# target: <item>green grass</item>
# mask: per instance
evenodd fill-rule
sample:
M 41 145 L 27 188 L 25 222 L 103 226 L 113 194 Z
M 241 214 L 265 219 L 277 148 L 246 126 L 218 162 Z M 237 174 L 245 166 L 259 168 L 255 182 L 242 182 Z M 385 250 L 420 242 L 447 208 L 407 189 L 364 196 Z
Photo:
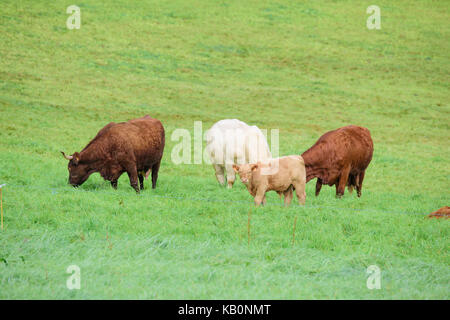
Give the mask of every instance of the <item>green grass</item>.
M 0 231 L 0 299 L 92 299 L 96 298 L 195 299 L 450 299 L 449 221 L 425 218 L 425 214 L 449 204 L 450 176 L 449 33 L 449 3 L 445 1 L 377 1 L 381 9 L 381 30 L 366 29 L 366 8 L 373 3 L 362 1 L 318 1 L 305 3 L 288 1 L 225 1 L 115 2 L 81 1 L 81 30 L 66 29 L 68 1 L 2 1 L 0 19 L 0 183 L 8 183 L 3 192 L 5 230 Z M 335 189 L 324 186 L 319 197 L 314 197 L 314 181 L 308 184 L 306 206 L 283 208 L 276 193 L 268 193 L 268 206 L 254 209 L 251 197 L 239 181 L 231 191 L 219 187 L 210 165 L 174 165 L 171 160 L 171 134 L 177 127 L 193 131 L 194 121 L 203 121 L 204 130 L 223 118 L 237 118 L 265 129 L 280 129 L 280 155 L 299 154 L 311 146 L 324 132 L 352 123 L 370 128 L 375 146 L 374 157 L 366 173 L 362 198 L 346 193 L 343 199 L 334 199 Z M 100 129 L 110 121 L 123 121 L 146 114 L 161 119 L 166 129 L 166 148 L 156 190 L 147 189 L 137 196 L 123 174 L 116 192 L 96 174 L 77 190 L 67 185 L 67 162 L 58 151 L 79 152 Z M 66 268 L 73 263 L 81 267 L 81 290 L 66 289 Z M 378 265 L 382 273 L 381 290 L 367 290 L 367 266 Z M 251 210 L 251 242 L 247 238 L 247 218 Z M 297 217 L 295 244 L 291 244 L 294 218 Z

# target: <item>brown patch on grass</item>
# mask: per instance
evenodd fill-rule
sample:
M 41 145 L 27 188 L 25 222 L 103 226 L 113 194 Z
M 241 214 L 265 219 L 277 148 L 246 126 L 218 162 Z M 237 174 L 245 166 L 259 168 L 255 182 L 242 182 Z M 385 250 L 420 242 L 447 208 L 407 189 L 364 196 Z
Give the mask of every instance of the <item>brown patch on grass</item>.
M 445 206 L 435 211 L 428 215 L 428 218 L 446 218 L 446 219 L 450 218 L 450 208 L 449 206 Z

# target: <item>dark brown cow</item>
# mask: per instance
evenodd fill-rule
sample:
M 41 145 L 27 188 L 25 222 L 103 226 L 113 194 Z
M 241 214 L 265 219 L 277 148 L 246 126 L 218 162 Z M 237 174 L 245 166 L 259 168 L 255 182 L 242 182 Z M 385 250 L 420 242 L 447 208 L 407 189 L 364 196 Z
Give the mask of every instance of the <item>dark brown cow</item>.
M 315 195 L 318 196 L 323 183 L 331 186 L 336 185 L 336 196 L 341 197 L 344 193 L 347 184 L 350 194 L 355 186 L 356 188 L 358 197 L 360 197 L 365 171 L 371 161 L 373 153 L 373 142 L 371 138 L 369 130 L 363 127 L 351 125 L 328 132 L 321 136 L 317 142 L 310 148 L 301 155 L 305 161 L 306 177 L 306 183 L 312 179 L 317 178 L 316 189 Z
M 139 190 L 143 188 L 144 173 L 147 177 L 150 170 L 152 174 L 152 188 L 156 187 L 157 178 L 161 160 L 165 144 L 165 135 L 164 128 L 160 121 L 147 115 L 145 117 L 130 120 L 126 122 L 118 123 L 111 122 L 98 132 L 98 133 L 80 153 L 76 152 L 70 156 L 61 151 L 63 155 L 69 162 L 68 166 L 69 174 L 69 183 L 75 187 L 80 185 L 85 182 L 92 173 L 97 172 L 106 180 L 111 182 L 113 188 L 117 189 L 117 181 L 123 172 L 127 172 L 131 185 L 139 194 Z

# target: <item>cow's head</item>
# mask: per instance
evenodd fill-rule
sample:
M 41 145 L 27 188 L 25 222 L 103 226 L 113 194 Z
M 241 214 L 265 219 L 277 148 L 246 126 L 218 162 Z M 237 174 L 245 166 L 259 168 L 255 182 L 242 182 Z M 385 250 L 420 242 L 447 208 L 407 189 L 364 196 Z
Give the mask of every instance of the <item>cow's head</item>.
M 82 162 L 80 158 L 80 153 L 76 152 L 68 157 L 62 150 L 61 152 L 65 159 L 69 160 L 68 166 L 69 174 L 69 178 L 68 183 L 75 187 L 77 187 L 84 183 L 88 178 L 92 172 L 88 164 Z
M 239 165 L 233 164 L 233 168 L 235 172 L 239 174 L 241 182 L 245 184 L 245 185 L 249 184 L 252 178 L 252 173 L 258 168 L 258 164 L 245 164 Z

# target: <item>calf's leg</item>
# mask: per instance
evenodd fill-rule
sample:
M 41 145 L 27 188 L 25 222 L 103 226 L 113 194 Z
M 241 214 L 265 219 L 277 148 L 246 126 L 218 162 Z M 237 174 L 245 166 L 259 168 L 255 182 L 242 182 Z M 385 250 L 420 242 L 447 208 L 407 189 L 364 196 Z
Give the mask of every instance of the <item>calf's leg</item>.
M 295 190 L 299 203 L 299 204 L 304 205 L 306 200 L 305 183 L 305 181 L 301 182 L 302 181 L 296 181 L 293 186 L 294 186 Z
M 285 191 L 284 192 L 284 204 L 287 208 L 289 206 L 293 197 L 293 187 L 292 185 Z
M 254 199 L 254 202 L 256 206 L 259 206 L 262 202 L 265 196 L 265 191 L 267 191 L 263 188 L 261 188 L 257 190 L 256 195 Z

